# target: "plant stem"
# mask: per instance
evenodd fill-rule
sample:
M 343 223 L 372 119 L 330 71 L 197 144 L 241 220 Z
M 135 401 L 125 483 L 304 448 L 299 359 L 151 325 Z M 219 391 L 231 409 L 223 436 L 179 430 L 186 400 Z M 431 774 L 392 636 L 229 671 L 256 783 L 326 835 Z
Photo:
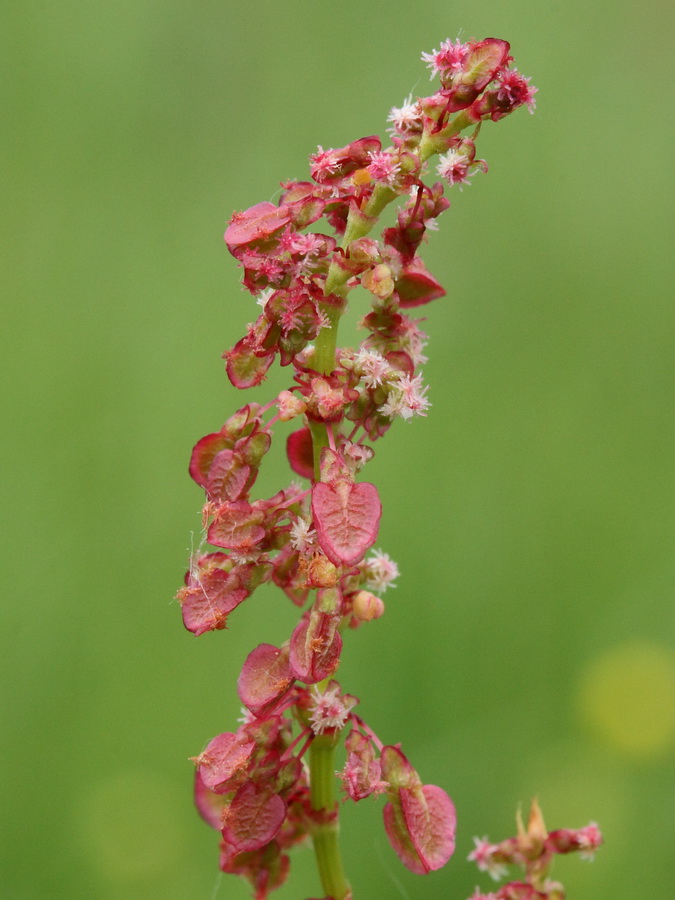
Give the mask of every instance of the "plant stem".
M 350 886 L 346 878 L 339 846 L 339 820 L 338 805 L 335 798 L 335 770 L 334 755 L 336 735 L 316 735 L 309 748 L 309 771 L 311 807 L 317 814 L 312 827 L 312 839 L 322 888 L 326 895 L 336 900 L 348 900 L 351 896 Z M 338 327 L 342 309 L 330 304 L 324 304 L 324 310 L 330 321 L 330 326 L 320 330 L 315 343 L 315 368 L 321 374 L 328 375 L 334 370 Z M 320 458 L 322 449 L 328 445 L 327 429 L 325 423 L 309 421 L 309 425 L 312 432 L 315 481 L 320 481 Z M 325 683 L 318 685 L 319 689 L 325 688 Z
M 339 847 L 339 831 L 338 806 L 335 797 L 335 784 L 334 761 L 335 737 L 331 735 L 317 735 L 309 748 L 310 785 L 311 807 L 319 813 L 312 830 L 312 837 L 323 891 L 334 900 L 347 900 L 351 895 L 350 887 L 345 875 Z

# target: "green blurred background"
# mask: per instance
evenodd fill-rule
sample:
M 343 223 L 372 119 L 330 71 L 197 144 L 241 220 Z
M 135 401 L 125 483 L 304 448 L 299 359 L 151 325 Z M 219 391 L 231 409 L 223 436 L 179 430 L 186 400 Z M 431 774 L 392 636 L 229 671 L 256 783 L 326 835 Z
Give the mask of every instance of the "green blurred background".
M 550 828 L 600 822 L 608 841 L 592 865 L 570 856 L 555 868 L 575 900 L 672 897 L 675 814 L 674 466 L 675 310 L 672 301 L 672 116 L 668 119 L 674 6 L 658 0 L 643 3 L 439 2 L 373 4 L 127 0 L 4 3 L 3 69 L 3 463 L 2 742 L 0 896 L 5 900 L 48 898 L 119 900 L 244 900 L 246 885 L 217 875 L 217 838 L 192 812 L 189 758 L 240 715 L 234 682 L 246 653 L 259 641 L 282 642 L 297 612 L 272 590 L 262 590 L 230 618 L 230 631 L 195 638 L 183 629 L 174 595 L 184 572 L 202 496 L 185 472 L 191 446 L 246 400 L 227 383 L 220 358 L 255 313 L 220 237 L 231 212 L 276 196 L 280 179 L 306 177 L 308 153 L 384 130 L 388 109 L 429 85 L 419 54 L 456 35 L 510 39 L 518 67 L 539 87 L 538 109 L 483 128 L 478 148 L 491 170 L 459 193 L 426 250 L 428 267 L 449 289 L 449 296 L 428 308 L 430 416 L 392 429 L 368 472 L 380 489 L 385 511 L 379 541 L 403 571 L 383 619 L 350 635 L 339 680 L 362 700 L 361 713 L 386 742 L 400 742 L 425 780 L 448 788 L 459 810 L 458 850 L 446 869 L 422 879 L 403 870 L 383 835 L 380 800 L 344 807 L 344 850 L 356 898 L 464 898 L 490 882 L 465 861 L 475 834 L 499 839 L 513 833 L 515 808 L 537 793 Z M 300 850 L 279 900 L 321 896 L 310 850 Z M 280 441 L 258 484 L 266 496 L 289 480 Z M 251 397 L 266 397 L 286 384 L 286 370 Z

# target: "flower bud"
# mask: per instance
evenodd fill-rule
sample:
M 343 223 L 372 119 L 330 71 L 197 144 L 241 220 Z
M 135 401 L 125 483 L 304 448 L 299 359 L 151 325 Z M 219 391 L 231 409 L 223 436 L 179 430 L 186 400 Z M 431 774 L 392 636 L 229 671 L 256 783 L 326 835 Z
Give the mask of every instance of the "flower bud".
M 315 553 L 305 566 L 305 585 L 310 588 L 328 588 L 333 587 L 337 584 L 338 578 L 337 568 L 323 553 Z
M 364 287 L 380 299 L 386 299 L 393 293 L 394 287 L 394 283 L 391 271 L 389 267 L 382 263 L 365 273 L 362 277 L 361 282 Z
M 384 612 L 385 607 L 382 600 L 370 592 L 365 590 L 360 590 L 353 595 L 352 602 L 352 607 L 354 618 L 360 622 L 367 622 L 380 617 Z
M 289 421 L 305 412 L 307 406 L 304 400 L 300 397 L 296 396 L 288 390 L 284 390 L 279 394 L 277 403 L 279 411 L 279 419 L 282 421 Z

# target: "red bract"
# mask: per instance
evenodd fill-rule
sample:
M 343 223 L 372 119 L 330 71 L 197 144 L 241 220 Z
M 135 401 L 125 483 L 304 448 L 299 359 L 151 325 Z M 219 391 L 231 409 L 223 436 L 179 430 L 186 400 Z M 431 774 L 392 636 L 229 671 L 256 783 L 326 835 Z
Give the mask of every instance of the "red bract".
M 206 823 L 219 832 L 221 827 L 223 809 L 226 802 L 224 795 L 215 792 L 205 786 L 201 778 L 198 767 L 195 771 L 194 788 L 194 800 L 196 808 L 200 815 Z
M 375 753 L 371 740 L 356 730 L 352 730 L 346 738 L 345 745 L 347 752 L 347 759 L 341 777 L 346 792 L 355 802 L 372 795 L 382 793 L 388 785 L 381 778 L 381 768 L 379 760 L 375 757 Z
M 330 484 L 319 482 L 312 489 L 312 514 L 319 542 L 327 557 L 336 565 L 350 566 L 360 561 L 377 538 L 382 509 L 376 487 L 368 482 L 354 483 L 342 477 Z
M 487 38 L 480 42 L 472 44 L 462 66 L 460 78 L 462 84 L 472 86 L 475 91 L 482 91 L 493 80 L 500 69 L 508 63 L 510 46 L 507 41 L 493 38 Z
M 245 877 L 250 883 L 253 889 L 254 900 L 267 900 L 270 892 L 282 886 L 288 877 L 289 867 L 289 859 L 276 841 L 272 841 L 259 850 L 251 852 L 239 852 L 223 839 L 221 846 L 220 868 L 224 872 Z

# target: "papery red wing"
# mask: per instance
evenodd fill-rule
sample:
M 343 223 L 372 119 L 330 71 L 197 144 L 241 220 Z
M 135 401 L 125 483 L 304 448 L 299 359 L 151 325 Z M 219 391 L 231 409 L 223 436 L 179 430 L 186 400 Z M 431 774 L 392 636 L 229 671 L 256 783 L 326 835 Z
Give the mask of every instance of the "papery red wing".
M 214 500 L 221 501 L 231 501 L 238 500 L 250 487 L 251 481 L 255 481 L 255 476 L 251 479 L 251 467 L 243 462 L 240 456 L 231 449 L 223 449 L 214 456 L 209 472 L 206 488 L 210 497 Z
M 197 769 L 195 772 L 194 793 L 194 800 L 197 810 L 204 821 L 213 828 L 220 832 L 222 826 L 221 822 L 223 810 L 225 805 L 225 800 L 222 794 L 218 794 L 205 786 Z
M 399 299 L 401 307 L 408 308 L 424 304 L 443 296 L 447 293 L 440 283 L 428 271 L 420 258 L 416 256 L 409 265 L 405 268 L 396 282 L 395 286 Z
M 397 798 L 387 804 L 383 810 L 385 829 L 393 848 L 405 866 L 416 874 L 425 874 L 430 871 L 439 869 L 445 865 L 454 851 L 456 818 L 454 805 L 448 795 L 441 788 L 434 785 L 426 785 L 416 789 L 400 788 Z
M 206 788 L 222 793 L 232 788 L 229 782 L 238 777 L 241 781 L 241 775 L 248 765 L 249 759 L 255 747 L 253 742 L 241 742 L 234 733 L 223 733 L 212 739 L 204 750 L 196 760 L 199 766 L 198 770 L 203 784 Z
M 338 628 L 341 617 L 315 613 L 308 617 L 302 619 L 293 631 L 290 642 L 290 668 L 295 677 L 307 684 L 314 684 L 327 678 L 334 673 L 339 664 L 342 645 L 342 639 Z
M 289 435 L 286 446 L 288 459 L 292 470 L 297 474 L 303 477 L 311 480 L 314 476 L 313 449 L 312 436 L 309 428 L 306 427 L 293 432 Z
M 328 558 L 336 565 L 353 565 L 361 560 L 377 538 L 382 509 L 377 489 L 372 483 L 354 483 L 344 480 L 333 484 L 317 483 L 312 490 L 312 511 L 319 544 Z
M 228 614 L 249 596 L 249 590 L 244 587 L 233 573 L 219 567 L 214 563 L 217 556 L 225 558 L 225 554 L 212 554 L 209 562 L 188 573 L 186 586 L 178 592 L 177 597 L 181 604 L 183 620 L 186 629 L 199 636 L 209 630 L 217 630 L 225 628 Z
M 256 386 L 264 380 L 267 371 L 274 360 L 274 352 L 270 352 L 259 355 L 253 350 L 246 336 L 240 340 L 233 348 L 225 353 L 227 375 L 233 385 L 240 389 L 244 389 Z
M 239 247 L 267 238 L 288 223 L 290 219 L 290 212 L 285 208 L 276 206 L 271 202 L 263 201 L 240 213 L 233 215 L 232 219 L 225 232 L 224 238 L 230 252 L 235 254 Z
M 224 818 L 223 837 L 240 852 L 253 851 L 261 848 L 275 837 L 284 821 L 286 810 L 285 802 L 268 788 L 249 781 L 239 788 L 225 814 Z
M 431 870 L 436 870 L 444 866 L 454 851 L 456 820 L 455 807 L 447 793 L 441 788 L 435 785 L 423 785 L 421 798 L 417 791 L 402 789 L 401 794 L 401 804 L 412 841 L 420 856 Z
M 266 707 L 272 705 L 284 695 L 293 684 L 294 678 L 289 666 L 289 653 L 287 647 L 281 649 L 269 644 L 261 644 L 250 653 L 244 663 L 238 681 L 238 694 L 245 706 L 257 715 L 263 713 Z
M 216 455 L 232 445 L 232 440 L 230 436 L 221 432 L 217 432 L 206 436 L 199 440 L 193 449 L 189 466 L 189 474 L 201 487 L 207 487 L 210 468 Z
M 266 534 L 263 524 L 264 520 L 264 513 L 242 500 L 221 505 L 208 531 L 208 541 L 215 546 L 246 552 L 250 550 L 258 543 L 263 540 Z

